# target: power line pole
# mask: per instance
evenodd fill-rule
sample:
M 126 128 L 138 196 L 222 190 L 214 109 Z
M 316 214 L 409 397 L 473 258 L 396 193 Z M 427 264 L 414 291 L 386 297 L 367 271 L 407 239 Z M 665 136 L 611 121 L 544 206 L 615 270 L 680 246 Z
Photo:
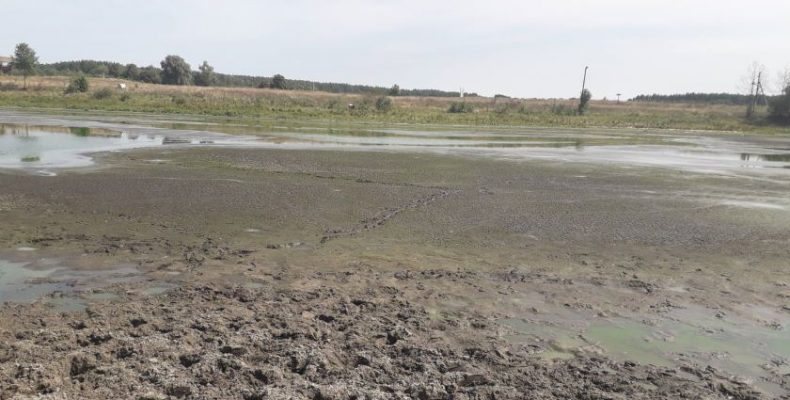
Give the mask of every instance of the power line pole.
M 762 71 L 757 73 L 756 81 L 754 75 L 751 83 L 749 104 L 747 108 L 747 118 L 752 118 L 754 115 L 761 95 L 765 105 L 767 105 L 767 99 L 765 95 L 761 80 Z
M 580 100 L 578 110 L 578 114 L 582 114 L 584 110 L 583 109 L 583 99 L 585 90 L 586 82 L 586 77 L 589 66 L 585 66 L 583 79 L 582 88 L 580 94 Z
M 763 102 L 763 104 L 767 106 L 768 105 L 767 98 L 764 91 L 761 79 L 761 75 L 762 73 L 761 71 L 758 75 L 756 94 L 757 98 L 755 102 L 756 104 L 758 103 L 760 98 L 762 98 Z
M 751 85 L 750 87 L 749 102 L 747 108 L 746 116 L 747 118 L 751 118 L 752 117 L 754 112 L 755 94 L 754 95 L 756 84 L 755 77 L 756 76 L 752 75 Z
M 585 66 L 584 73 L 583 81 L 580 98 L 581 100 L 581 95 L 582 97 L 585 89 L 587 71 L 589 67 L 590 66 Z

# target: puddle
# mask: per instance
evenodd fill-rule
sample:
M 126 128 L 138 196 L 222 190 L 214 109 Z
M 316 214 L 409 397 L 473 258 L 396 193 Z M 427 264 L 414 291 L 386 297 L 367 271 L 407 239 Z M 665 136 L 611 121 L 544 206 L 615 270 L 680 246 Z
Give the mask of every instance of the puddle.
M 132 266 L 123 266 L 102 270 L 76 270 L 68 268 L 55 259 L 40 259 L 33 262 L 13 262 L 0 259 L 0 303 L 30 303 L 38 301 L 60 312 L 82 311 L 91 304 L 118 301 L 122 299 L 120 295 L 108 288 L 114 284 L 125 283 L 137 283 L 145 286 L 138 292 L 145 296 L 157 296 L 174 288 L 178 285 L 165 282 L 144 282 L 145 278 L 137 268 Z
M 164 283 L 159 283 L 146 287 L 139 292 L 146 296 L 157 296 L 163 294 L 172 289 L 176 287 L 176 285 Z
M 753 201 L 728 200 L 724 200 L 720 204 L 731 206 L 743 208 L 759 209 L 778 210 L 784 210 L 787 208 L 784 206 L 770 203 Z
M 0 259 L 0 303 L 8 301 L 13 302 L 31 302 L 47 294 L 60 290 L 68 290 L 68 286 L 64 283 L 60 283 L 48 281 L 46 279 L 56 272 L 58 268 L 49 268 L 39 269 L 27 268 L 28 263 L 20 263 L 5 261 Z
M 32 302 L 54 293 L 69 295 L 86 293 L 85 298 L 89 300 L 98 300 L 111 294 L 94 291 L 98 287 L 108 286 L 116 283 L 130 283 L 142 279 L 140 272 L 136 267 L 121 267 L 103 270 L 97 270 L 85 271 L 69 269 L 52 259 L 41 259 L 34 262 L 12 262 L 0 259 L 0 302 Z
M 712 311 L 699 308 L 676 309 L 665 318 L 647 324 L 623 318 L 590 319 L 584 327 L 579 327 L 577 321 L 572 321 L 568 324 L 548 324 L 544 321 L 533 321 L 518 319 L 509 319 L 500 321 L 515 332 L 506 339 L 518 342 L 532 341 L 543 345 L 544 351 L 540 356 L 547 359 L 569 358 L 580 352 L 602 352 L 613 359 L 667 367 L 675 367 L 682 363 L 692 363 L 704 367 L 709 365 L 721 371 L 753 381 L 755 385 L 771 393 L 775 393 L 778 387 L 768 382 L 770 371 L 765 367 L 779 360 L 778 371 L 787 366 L 790 359 L 790 334 L 782 330 L 760 325 L 755 322 L 732 316 L 717 318 Z
M 124 132 L 119 133 L 100 129 L 78 128 L 39 127 L 0 124 L 0 168 L 7 168 L 33 170 L 42 175 L 52 174 L 46 168 L 66 168 L 87 166 L 93 163 L 91 158 L 85 154 L 93 152 L 110 151 L 155 146 L 163 144 L 164 137 L 142 135 L 132 136 Z

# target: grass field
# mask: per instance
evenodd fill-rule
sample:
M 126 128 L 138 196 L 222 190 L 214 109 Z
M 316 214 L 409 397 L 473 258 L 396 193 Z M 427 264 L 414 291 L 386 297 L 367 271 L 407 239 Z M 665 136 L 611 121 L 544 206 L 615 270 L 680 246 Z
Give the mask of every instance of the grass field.
M 163 114 L 185 114 L 251 120 L 278 118 L 287 118 L 394 123 L 481 125 L 486 126 L 498 125 L 576 127 L 622 127 L 735 131 L 759 131 L 763 133 L 790 133 L 790 128 L 780 128 L 748 123 L 743 119 L 744 109 L 740 106 L 668 103 L 592 101 L 588 113 L 583 116 L 574 115 L 576 100 L 510 99 L 479 97 L 466 98 L 408 97 L 393 97 L 392 109 L 385 111 L 376 110 L 376 96 L 304 91 L 289 91 L 269 89 L 154 85 L 117 79 L 90 78 L 90 89 L 89 93 L 63 94 L 71 78 L 67 77 L 30 77 L 24 91 L 22 78 L 17 76 L 0 76 L 0 107 L 33 108 L 72 110 L 141 112 Z M 448 113 L 449 105 L 462 100 L 473 108 L 471 113 Z M 111 94 L 102 96 L 97 93 L 104 88 L 111 88 Z M 127 83 L 127 91 L 117 89 L 119 83 Z

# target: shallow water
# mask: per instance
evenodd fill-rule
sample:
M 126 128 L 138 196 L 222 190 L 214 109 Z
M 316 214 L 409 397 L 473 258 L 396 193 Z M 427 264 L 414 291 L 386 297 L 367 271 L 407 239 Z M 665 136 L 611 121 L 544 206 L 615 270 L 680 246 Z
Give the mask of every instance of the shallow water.
M 130 266 L 123 266 L 99 270 L 84 271 L 71 269 L 61 264 L 59 260 L 49 259 L 40 259 L 34 262 L 13 262 L 0 259 L 0 302 L 32 302 L 51 294 L 58 293 L 69 295 L 82 295 L 87 300 L 99 300 L 106 296 L 113 297 L 113 293 L 95 292 L 94 289 L 118 283 L 129 283 L 142 279 L 141 273 L 137 268 Z
M 91 158 L 84 154 L 92 152 L 111 151 L 161 145 L 165 137 L 140 135 L 133 137 L 126 133 L 121 132 L 115 133 L 102 130 L 93 130 L 89 128 L 72 128 L 38 127 L 11 125 L 0 125 L 0 168 L 10 168 L 39 169 L 80 167 L 87 166 L 92 164 Z
M 80 125 L 92 124 L 98 127 L 65 128 L 49 124 L 63 121 L 0 114 L 0 121 L 32 121 L 40 126 L 0 124 L 0 168 L 12 168 L 53 175 L 56 168 L 88 166 L 92 164 L 90 153 L 167 145 L 180 146 L 223 146 L 261 148 L 426 152 L 495 158 L 511 160 L 540 160 L 666 168 L 709 174 L 790 178 L 790 139 L 748 140 L 738 136 L 708 135 L 692 132 L 669 132 L 629 129 L 469 128 L 383 128 L 379 127 L 253 126 L 191 123 L 159 123 L 157 127 L 74 121 Z
M 502 320 L 504 324 L 516 333 L 508 338 L 515 341 L 536 340 L 550 344 L 541 356 L 548 359 L 558 359 L 571 357 L 580 352 L 600 351 L 615 359 L 671 367 L 690 362 L 704 367 L 708 365 L 753 381 L 755 385 L 771 393 L 776 392 L 777 387 L 761 379 L 770 375 L 765 365 L 769 365 L 775 360 L 790 360 L 790 336 L 783 330 L 760 325 L 736 316 L 715 317 L 713 312 L 699 307 L 689 307 L 673 311 L 664 318 L 646 324 L 623 318 L 596 318 L 581 325 L 559 321 L 554 323 L 516 319 Z
M 62 289 L 66 288 L 65 284 L 54 282 L 49 282 L 44 280 L 56 272 L 59 268 L 53 268 L 35 269 L 27 267 L 28 263 L 11 262 L 0 259 L 0 302 L 12 301 L 15 302 L 28 302 L 33 301 L 46 294 Z

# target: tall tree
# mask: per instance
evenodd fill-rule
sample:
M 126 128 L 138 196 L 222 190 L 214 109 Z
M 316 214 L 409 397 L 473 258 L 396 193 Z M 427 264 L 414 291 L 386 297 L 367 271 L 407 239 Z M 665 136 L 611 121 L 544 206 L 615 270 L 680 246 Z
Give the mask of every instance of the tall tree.
M 148 66 L 140 69 L 139 68 L 138 79 L 142 82 L 157 84 L 162 83 L 161 76 L 161 71 L 153 66 Z
M 27 78 L 35 73 L 36 67 L 38 63 L 38 59 L 34 50 L 26 43 L 20 43 L 16 45 L 14 57 L 12 64 L 12 69 L 20 71 L 24 78 L 24 87 L 27 88 Z
M 132 63 L 127 65 L 125 71 L 123 75 L 126 79 L 134 80 L 138 80 L 140 71 L 138 66 Z
M 399 85 L 395 84 L 390 88 L 390 89 L 388 93 L 389 96 L 399 96 L 401 91 Z
M 195 76 L 195 83 L 200 86 L 210 86 L 214 85 L 216 81 L 216 77 L 214 73 L 214 68 L 207 63 L 205 60 L 199 67 L 199 72 Z
M 785 125 L 790 125 L 790 83 L 784 90 L 782 95 L 777 96 L 771 100 L 769 108 L 769 119 L 777 123 Z
M 108 66 L 108 72 L 109 76 L 116 78 L 118 78 L 122 76 L 124 72 L 124 68 L 121 64 L 117 63 L 110 63 Z
M 284 76 L 280 74 L 277 74 L 273 76 L 270 87 L 274 89 L 279 89 L 283 90 L 287 89 L 286 80 Z
M 176 85 L 190 85 L 192 82 L 191 66 L 182 57 L 175 55 L 168 55 L 161 63 L 162 70 L 161 75 L 162 83 Z

